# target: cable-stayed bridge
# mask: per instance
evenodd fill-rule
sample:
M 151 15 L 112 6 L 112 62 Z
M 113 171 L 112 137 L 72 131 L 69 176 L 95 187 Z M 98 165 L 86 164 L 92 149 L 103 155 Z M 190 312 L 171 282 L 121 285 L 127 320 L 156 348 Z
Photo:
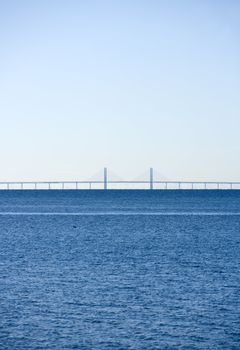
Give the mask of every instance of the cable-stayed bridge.
M 58 190 L 71 189 L 80 190 L 89 189 L 87 190 L 96 189 L 101 189 L 105 190 L 114 189 L 138 189 L 161 190 L 182 190 L 186 189 L 193 190 L 208 190 L 212 189 L 219 190 L 233 190 L 240 189 L 240 182 L 224 181 L 175 181 L 169 180 L 160 175 L 151 168 L 150 167 L 149 171 L 144 173 L 140 179 L 138 178 L 131 180 L 125 180 L 114 174 L 114 176 L 108 176 L 113 174 L 105 167 L 102 172 L 96 176 L 86 180 L 64 181 L 6 181 L 0 182 L 0 190 L 54 190 L 54 189 Z

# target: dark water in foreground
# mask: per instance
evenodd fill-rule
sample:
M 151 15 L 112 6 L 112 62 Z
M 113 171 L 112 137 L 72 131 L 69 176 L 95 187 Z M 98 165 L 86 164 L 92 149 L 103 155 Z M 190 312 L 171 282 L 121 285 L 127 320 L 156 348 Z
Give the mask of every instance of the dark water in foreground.
M 240 191 L 47 191 L 0 191 L 0 350 L 63 349 L 137 349 L 187 349 L 240 350 Z

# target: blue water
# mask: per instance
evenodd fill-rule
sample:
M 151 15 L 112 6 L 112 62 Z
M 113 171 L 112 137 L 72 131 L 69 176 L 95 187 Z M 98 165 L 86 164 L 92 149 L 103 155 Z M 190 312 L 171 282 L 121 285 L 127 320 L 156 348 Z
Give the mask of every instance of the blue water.
M 44 349 L 95 349 L 99 350 L 110 349 L 155 349 L 187 349 L 240 350 L 240 191 L 0 191 L 0 349 L 19 350 Z

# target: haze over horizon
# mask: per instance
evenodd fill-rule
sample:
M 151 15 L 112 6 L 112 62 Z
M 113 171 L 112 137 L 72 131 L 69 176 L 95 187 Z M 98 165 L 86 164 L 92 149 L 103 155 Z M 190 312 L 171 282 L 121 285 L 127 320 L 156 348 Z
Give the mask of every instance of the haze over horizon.
M 240 181 L 240 166 L 239 162 L 240 148 L 239 134 L 240 126 L 240 43 L 240 2 L 235 0 L 225 1 L 205 0 L 198 2 L 192 0 L 174 1 L 96 1 L 58 0 L 35 2 L 10 0 L 0 2 L 0 105 L 1 127 L 0 132 L 1 164 L 0 181 L 57 180 L 70 180 L 87 178 L 106 165 L 122 177 L 129 178 L 137 176 L 151 166 L 169 179 L 190 180 Z

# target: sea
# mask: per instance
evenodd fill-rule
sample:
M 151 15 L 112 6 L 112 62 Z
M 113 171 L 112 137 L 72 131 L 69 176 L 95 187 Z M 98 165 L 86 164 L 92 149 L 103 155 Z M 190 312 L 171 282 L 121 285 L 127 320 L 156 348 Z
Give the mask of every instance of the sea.
M 51 190 L 11 190 L 0 192 L 0 350 L 33 350 L 37 349 L 52 350 L 70 349 L 91 350 L 124 349 L 141 350 L 240 350 L 240 191 L 234 190 Z

